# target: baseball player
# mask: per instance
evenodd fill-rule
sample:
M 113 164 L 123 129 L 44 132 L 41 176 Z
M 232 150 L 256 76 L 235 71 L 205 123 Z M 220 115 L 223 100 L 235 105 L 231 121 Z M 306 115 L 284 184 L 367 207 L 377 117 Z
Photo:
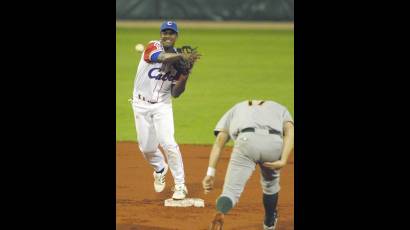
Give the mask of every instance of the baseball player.
M 277 220 L 277 213 L 276 209 L 278 198 L 278 193 L 280 189 L 279 182 L 279 169 L 286 165 L 290 153 L 293 148 L 294 134 L 294 129 L 293 120 L 289 112 L 284 106 L 272 101 L 264 101 L 250 100 L 241 102 L 237 104 L 224 114 L 217 124 L 215 130 L 216 139 L 210 154 L 209 165 L 207 174 L 203 180 L 203 187 L 206 194 L 212 190 L 215 177 L 215 171 L 219 157 L 225 145 L 230 138 L 234 140 L 234 145 L 224 182 L 223 191 L 217 200 L 216 205 L 217 211 L 210 225 L 209 229 L 214 230 L 222 229 L 225 215 L 236 205 L 245 186 L 247 181 L 255 169 L 255 165 L 259 165 L 261 172 L 261 184 L 263 191 L 263 203 L 265 211 L 265 217 L 263 225 L 264 230 L 274 230 Z
M 165 21 L 160 28 L 160 40 L 153 40 L 148 43 L 141 57 L 138 67 L 135 80 L 132 103 L 138 140 L 139 148 L 145 158 L 154 169 L 154 190 L 161 193 L 165 187 L 165 176 L 170 168 L 174 181 L 174 192 L 172 198 L 176 200 L 184 199 L 188 193 L 187 187 L 185 185 L 185 179 L 183 162 L 180 150 L 174 138 L 174 126 L 171 96 L 175 98 L 179 96 L 184 92 L 189 73 L 183 74 L 177 71 L 167 71 L 163 66 L 172 64 L 177 61 L 190 59 L 196 60 L 199 56 L 189 57 L 175 51 L 174 45 L 178 36 L 178 28 L 176 23 L 172 21 Z M 167 164 L 162 153 L 159 148 L 160 144 L 167 158 Z

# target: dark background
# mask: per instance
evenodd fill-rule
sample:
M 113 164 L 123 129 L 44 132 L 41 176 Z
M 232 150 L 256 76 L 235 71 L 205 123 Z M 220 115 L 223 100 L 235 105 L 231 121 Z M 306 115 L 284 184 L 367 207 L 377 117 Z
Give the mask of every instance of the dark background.
M 39 227 L 43 229 L 115 229 L 115 37 L 116 5 L 111 2 L 73 4 L 28 3 L 24 5 L 4 5 L 5 17 L 3 52 L 4 59 L 3 90 L 3 174 L 4 226 L 11 225 L 15 228 Z M 381 15 L 375 13 L 389 6 L 372 4 L 371 10 L 366 6 L 356 4 L 352 7 L 339 2 L 316 2 L 298 1 L 294 8 L 295 38 L 295 110 L 297 114 L 295 145 L 295 229 L 397 229 L 405 211 L 395 210 L 391 204 L 405 204 L 399 197 L 403 194 L 405 181 L 397 179 L 405 173 L 405 151 L 398 150 L 399 143 L 407 143 L 398 132 L 405 127 L 405 119 L 394 119 L 405 117 L 404 104 L 398 101 L 406 92 L 399 83 L 398 67 L 385 58 L 396 56 L 382 46 L 390 38 L 379 28 L 386 28 L 384 22 L 376 19 Z M 401 31 L 402 27 L 391 24 L 388 31 Z M 395 81 L 394 87 L 385 77 Z M 101 157 L 96 163 L 94 155 Z M 25 17 L 16 17 L 16 12 Z M 362 12 L 367 12 L 365 19 Z
M 265 21 L 293 21 L 294 17 L 294 0 L 116 0 L 116 16 L 118 20 L 148 20 L 159 19 L 166 20 L 170 18 L 172 19 L 222 21 L 230 20 Z

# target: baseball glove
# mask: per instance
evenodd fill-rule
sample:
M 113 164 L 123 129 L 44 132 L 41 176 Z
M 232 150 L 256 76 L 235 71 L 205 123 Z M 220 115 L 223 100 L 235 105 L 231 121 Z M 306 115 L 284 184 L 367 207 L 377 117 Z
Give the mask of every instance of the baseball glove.
M 192 48 L 191 46 L 187 45 L 185 46 L 180 47 L 182 48 L 177 48 L 177 53 L 182 54 L 182 58 L 181 58 L 174 62 L 165 64 L 162 67 L 162 71 L 169 73 L 172 75 L 177 75 L 181 74 L 186 75 L 190 74 L 191 71 L 195 62 L 199 59 L 201 55 L 197 52 L 197 48 Z
M 175 69 L 179 72 L 184 75 L 188 75 L 191 71 L 195 62 L 200 58 L 201 54 L 198 53 L 197 48 L 193 48 L 190 46 L 182 46 L 181 48 L 177 48 L 177 52 L 182 54 L 183 58 L 176 62 L 175 65 Z

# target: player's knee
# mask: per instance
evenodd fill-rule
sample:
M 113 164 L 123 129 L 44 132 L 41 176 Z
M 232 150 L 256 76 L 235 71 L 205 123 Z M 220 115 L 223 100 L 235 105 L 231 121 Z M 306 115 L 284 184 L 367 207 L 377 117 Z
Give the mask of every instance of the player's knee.
M 147 154 L 156 152 L 157 148 L 155 147 L 150 146 L 142 144 L 139 144 L 139 148 L 142 153 Z
M 174 139 L 173 135 L 161 135 L 163 136 L 158 136 L 158 140 L 160 145 L 165 149 L 169 148 L 173 148 L 173 147 L 177 146 L 177 144 L 175 138 Z
M 233 208 L 239 201 L 241 194 L 240 192 L 236 192 L 225 187 L 224 188 L 224 189 L 220 197 L 225 197 L 229 198 L 232 203 Z
M 233 203 L 232 199 L 226 196 L 221 196 L 217 199 L 216 208 L 219 212 L 221 212 L 225 214 L 229 212 L 233 207 Z
M 177 144 L 174 142 L 167 142 L 165 143 L 160 143 L 161 147 L 165 150 L 172 153 L 174 152 L 178 152 L 178 148 L 179 148 Z

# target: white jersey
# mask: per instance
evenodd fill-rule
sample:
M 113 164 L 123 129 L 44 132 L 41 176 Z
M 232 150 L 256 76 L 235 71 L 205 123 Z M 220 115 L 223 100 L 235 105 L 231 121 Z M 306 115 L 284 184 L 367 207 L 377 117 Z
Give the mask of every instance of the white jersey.
M 175 83 L 175 77 L 160 71 L 162 63 L 152 62 L 151 58 L 153 54 L 159 52 L 164 51 L 164 49 L 160 42 L 157 40 L 149 42 L 142 55 L 139 63 L 134 83 L 133 100 L 142 99 L 151 102 L 155 103 L 160 102 L 171 102 L 171 85 Z

